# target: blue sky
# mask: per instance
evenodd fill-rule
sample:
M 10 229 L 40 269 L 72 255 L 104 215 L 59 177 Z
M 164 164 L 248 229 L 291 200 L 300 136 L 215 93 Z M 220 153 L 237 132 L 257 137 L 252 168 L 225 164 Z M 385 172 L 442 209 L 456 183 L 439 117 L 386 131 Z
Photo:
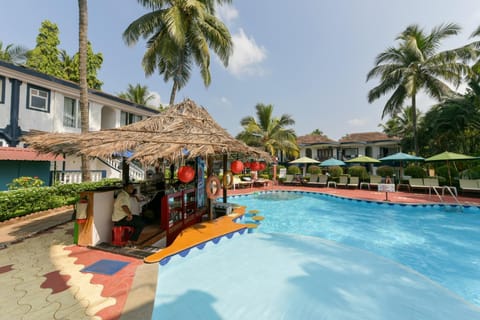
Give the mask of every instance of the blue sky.
M 443 50 L 467 44 L 470 35 L 480 24 L 480 3 L 476 0 L 407 0 L 401 1 L 379 0 L 300 0 L 296 1 L 276 0 L 245 0 L 233 2 L 231 6 L 219 8 L 218 14 L 229 27 L 236 47 L 227 70 L 213 56 L 211 66 L 212 84 L 205 88 L 196 68 L 188 85 L 177 94 L 176 103 L 188 97 L 206 108 L 216 121 L 234 135 L 241 131 L 240 118 L 255 114 L 256 103 L 274 104 L 274 116 L 290 114 L 296 122 L 294 128 L 298 136 L 307 134 L 318 128 L 331 138 L 338 139 L 348 133 L 378 131 L 385 99 L 369 104 L 366 97 L 369 90 L 377 84 L 376 79 L 366 83 L 366 74 L 372 68 L 376 55 L 395 43 L 395 37 L 409 25 L 415 23 L 427 30 L 446 22 L 457 22 L 463 29 L 461 34 L 446 41 Z M 104 62 L 98 77 L 104 82 L 103 91 L 114 94 L 125 91 L 129 83 L 147 85 L 150 91 L 157 93 L 162 104 L 168 102 L 172 83 L 165 83 L 160 75 L 145 77 L 141 63 L 146 44 L 142 41 L 130 48 L 123 42 L 122 34 L 128 24 L 146 12 L 135 0 L 90 0 L 88 4 L 89 14 L 89 37 L 95 51 L 104 54 Z M 78 50 L 78 6 L 76 0 L 17 0 L 1 2 L 0 13 L 2 24 L 0 39 L 5 45 L 11 43 L 33 48 L 41 22 L 47 19 L 57 24 L 60 30 L 60 47 L 72 55 Z M 432 102 L 425 97 L 420 97 L 418 103 L 421 110 L 427 110 Z

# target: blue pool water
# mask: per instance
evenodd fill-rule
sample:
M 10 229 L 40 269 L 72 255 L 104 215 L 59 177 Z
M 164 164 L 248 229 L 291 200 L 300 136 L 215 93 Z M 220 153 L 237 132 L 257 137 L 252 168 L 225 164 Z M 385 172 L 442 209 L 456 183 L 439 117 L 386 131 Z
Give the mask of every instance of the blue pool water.
M 402 320 L 406 319 L 443 320 L 459 319 L 480 320 L 480 274 L 479 269 L 480 249 L 479 229 L 480 208 L 465 208 L 462 213 L 435 206 L 406 206 L 371 203 L 302 192 L 271 192 L 245 196 L 228 197 L 230 202 L 246 205 L 248 210 L 255 209 L 265 218 L 254 233 L 236 232 L 184 251 L 159 264 L 157 283 L 152 319 L 241 320 L 245 319 L 326 320 L 360 319 L 365 320 Z M 239 223 L 250 220 L 247 214 Z
M 258 231 L 266 233 L 282 233 L 313 236 L 331 240 L 354 247 L 364 249 L 409 267 L 454 292 L 470 302 L 480 306 L 480 209 L 476 207 L 466 207 L 460 212 L 452 207 L 443 207 L 438 205 L 428 206 L 395 205 L 346 199 L 311 193 L 289 192 L 274 192 L 243 196 L 230 197 L 229 201 L 247 206 L 247 210 L 253 208 L 259 210 L 264 218 Z

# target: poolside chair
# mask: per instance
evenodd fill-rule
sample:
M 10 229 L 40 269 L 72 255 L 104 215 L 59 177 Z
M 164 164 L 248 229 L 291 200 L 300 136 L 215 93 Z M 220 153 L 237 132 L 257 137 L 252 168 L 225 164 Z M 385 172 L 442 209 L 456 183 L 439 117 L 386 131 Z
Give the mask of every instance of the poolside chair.
M 370 176 L 370 182 L 368 184 L 368 188 L 370 191 L 371 187 L 374 187 L 378 188 L 378 185 L 382 182 L 382 178 L 383 177 L 374 175 L 375 176 Z
M 328 182 L 328 176 L 326 175 L 321 175 L 318 177 L 318 181 L 317 185 L 321 187 L 326 187 Z
M 296 185 L 297 183 L 298 182 L 294 181 L 294 175 L 288 174 L 285 177 L 285 181 L 284 179 L 283 184 L 288 185 Z
M 319 175 L 317 174 L 312 174 L 310 177 L 309 182 L 308 180 L 307 185 L 311 185 L 310 186 L 318 184 Z
M 351 177 L 350 176 L 349 181 L 346 187 L 349 188 L 349 187 L 358 188 L 359 184 L 359 177 Z
M 480 192 L 480 179 L 473 180 L 471 179 L 459 179 L 460 191 L 461 189 L 462 193 L 469 192 Z
M 430 190 L 431 187 L 425 185 L 422 178 L 410 178 L 409 180 L 410 188 L 413 192 L 414 189 L 429 190 Z
M 342 187 L 347 188 L 348 180 L 348 176 L 340 176 L 339 178 L 339 182 L 335 185 L 338 187 Z

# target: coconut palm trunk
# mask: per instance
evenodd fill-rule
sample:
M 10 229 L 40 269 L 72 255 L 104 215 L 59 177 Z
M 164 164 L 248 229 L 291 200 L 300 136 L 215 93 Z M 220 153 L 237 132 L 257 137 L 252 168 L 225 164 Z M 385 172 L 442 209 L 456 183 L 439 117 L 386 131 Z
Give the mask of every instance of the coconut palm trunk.
M 88 42 L 87 38 L 88 24 L 88 13 L 87 0 L 78 0 L 79 10 L 79 74 L 80 100 L 81 132 L 85 133 L 89 131 L 89 114 L 88 95 L 87 72 L 87 48 Z M 81 158 L 82 181 L 91 181 L 89 166 L 89 161 L 86 156 L 82 155 Z

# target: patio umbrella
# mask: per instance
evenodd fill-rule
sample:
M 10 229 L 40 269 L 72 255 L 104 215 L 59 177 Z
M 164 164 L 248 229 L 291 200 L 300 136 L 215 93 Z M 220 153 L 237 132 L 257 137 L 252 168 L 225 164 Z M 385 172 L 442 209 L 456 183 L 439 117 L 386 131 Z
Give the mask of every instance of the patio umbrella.
M 403 175 L 402 171 L 403 167 L 402 164 L 403 162 L 416 161 L 424 161 L 424 158 L 422 157 L 412 155 L 400 152 L 384 157 L 380 159 L 379 160 L 383 162 L 398 162 L 399 164 L 400 177 L 399 178 L 401 179 Z
M 380 163 L 380 161 L 376 159 L 366 156 L 361 156 L 345 161 L 347 163 Z
M 303 157 L 299 158 L 289 162 L 291 164 L 305 164 L 303 172 L 303 176 L 307 175 L 306 174 L 306 168 L 308 164 L 315 164 L 320 163 L 320 162 L 314 159 L 307 157 Z
M 340 160 L 334 158 L 330 158 L 320 163 L 319 166 L 323 167 L 340 166 L 345 166 L 346 164 L 346 163 Z
M 446 151 L 444 152 L 425 159 L 426 162 L 442 161 L 446 161 L 448 171 L 450 186 L 451 184 L 450 162 L 450 161 L 469 160 L 473 160 L 478 159 L 478 158 L 462 154 L 460 154 Z

